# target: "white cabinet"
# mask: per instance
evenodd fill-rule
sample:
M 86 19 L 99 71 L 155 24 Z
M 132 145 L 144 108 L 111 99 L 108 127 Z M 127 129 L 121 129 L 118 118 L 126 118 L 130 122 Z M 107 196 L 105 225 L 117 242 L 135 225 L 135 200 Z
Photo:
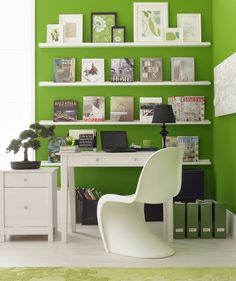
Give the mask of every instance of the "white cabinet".
M 23 235 L 27 234 L 36 235 L 43 234 L 48 235 L 48 241 L 53 241 L 53 231 L 56 231 L 57 223 L 57 175 L 56 168 L 42 168 L 37 170 L 16 170 L 0 171 L 0 242 L 4 242 L 6 235 L 14 234 L 15 235 L 19 234 Z

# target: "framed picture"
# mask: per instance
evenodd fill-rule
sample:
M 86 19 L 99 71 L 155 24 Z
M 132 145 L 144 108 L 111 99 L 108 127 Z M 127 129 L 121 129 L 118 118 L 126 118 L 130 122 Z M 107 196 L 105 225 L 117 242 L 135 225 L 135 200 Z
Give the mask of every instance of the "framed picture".
M 126 30 L 125 26 L 115 27 L 113 25 L 112 30 L 112 42 L 117 43 L 121 43 L 126 41 Z
M 140 2 L 138 3 L 134 3 L 134 42 L 145 42 L 162 41 L 162 37 L 163 29 L 168 28 L 168 2 L 159 3 L 161 2 L 155 3 L 157 2 L 151 3 Z
M 53 25 L 47 25 L 47 43 L 63 43 L 63 25 L 55 24 L 51 24 Z
M 112 26 L 116 26 L 116 22 L 117 14 L 115 13 L 92 13 L 91 16 L 91 31 L 92 37 L 91 41 L 95 43 L 107 43 L 112 42 Z
M 140 78 L 141 82 L 159 82 L 163 81 L 163 75 L 162 58 L 141 58 L 140 61 Z
M 59 23 L 63 25 L 64 29 L 64 43 L 82 43 L 83 41 L 83 15 L 81 14 L 63 14 L 59 15 Z
M 183 29 L 181 28 L 166 28 L 168 29 L 164 29 L 163 34 L 163 41 L 166 42 L 175 42 L 182 43 L 183 41 Z
M 194 58 L 190 57 L 174 57 L 172 58 L 171 59 L 171 72 L 172 81 L 175 82 L 191 82 L 195 81 L 195 75 L 194 62 Z
M 134 60 L 131 58 L 117 58 L 111 60 L 111 82 L 133 82 L 134 80 Z
M 99 82 L 103 82 L 105 81 L 104 66 L 104 59 L 82 59 L 82 82 L 89 82 L 94 83 Z
M 183 41 L 186 42 L 201 42 L 202 38 L 201 33 L 201 14 L 177 14 L 177 24 L 178 28 L 183 28 Z

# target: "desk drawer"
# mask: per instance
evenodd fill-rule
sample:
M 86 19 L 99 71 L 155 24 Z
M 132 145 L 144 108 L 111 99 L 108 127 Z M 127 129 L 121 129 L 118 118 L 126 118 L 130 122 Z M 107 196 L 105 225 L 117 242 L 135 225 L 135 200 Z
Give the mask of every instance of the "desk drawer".
M 49 183 L 48 176 L 48 174 L 42 173 L 19 173 L 15 172 L 17 173 L 5 173 L 5 187 L 47 187 Z

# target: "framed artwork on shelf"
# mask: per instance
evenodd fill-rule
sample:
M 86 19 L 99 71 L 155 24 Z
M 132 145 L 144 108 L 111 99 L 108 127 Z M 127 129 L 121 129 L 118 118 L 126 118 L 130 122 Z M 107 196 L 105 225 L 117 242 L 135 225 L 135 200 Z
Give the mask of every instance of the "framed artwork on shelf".
M 121 26 L 117 27 L 113 26 L 112 29 L 112 42 L 115 43 L 121 43 L 126 41 L 126 30 L 125 26 Z
M 111 60 L 111 82 L 133 82 L 134 80 L 134 59 L 130 58 L 116 58 Z
M 112 27 L 116 25 L 117 13 L 92 13 L 91 16 L 91 41 L 94 43 L 108 43 L 112 42 Z
M 159 82 L 163 81 L 163 73 L 162 58 L 141 58 L 140 61 L 140 78 L 141 82 Z
M 182 43 L 183 41 L 183 29 L 181 28 L 166 28 L 168 29 L 164 29 L 163 34 L 163 41 L 166 42 L 175 42 Z
M 59 15 L 59 23 L 63 25 L 64 29 L 64 43 L 82 43 L 83 41 L 83 15 L 81 14 L 63 14 Z
M 91 59 L 82 59 L 82 73 L 81 71 L 82 77 L 82 82 L 96 83 L 97 82 L 105 82 L 104 59 L 95 59 L 89 58 Z
M 171 60 L 171 74 L 172 82 L 194 82 L 195 80 L 195 71 L 194 64 L 195 66 L 194 59 L 195 58 L 189 57 L 172 57 Z
M 57 24 L 48 24 L 47 27 L 47 43 L 55 43 L 55 44 L 59 43 L 63 43 L 63 25 Z
M 137 3 L 134 3 L 134 42 L 149 42 L 162 41 L 163 29 L 168 28 L 168 3 L 166 2 L 161 3 L 159 2 L 150 3 L 141 2 Z
M 200 42 L 202 41 L 201 26 L 201 14 L 177 14 L 177 24 L 178 28 L 183 28 L 183 42 Z

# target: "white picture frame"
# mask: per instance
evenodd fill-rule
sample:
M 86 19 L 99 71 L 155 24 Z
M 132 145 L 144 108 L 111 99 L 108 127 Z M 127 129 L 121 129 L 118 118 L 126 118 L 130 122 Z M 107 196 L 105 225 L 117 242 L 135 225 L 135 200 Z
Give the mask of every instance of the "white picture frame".
M 83 41 L 83 15 L 81 14 L 62 14 L 60 15 L 59 16 L 59 24 L 61 24 L 63 25 L 64 35 L 64 43 L 82 43 Z
M 153 2 L 154 3 L 148 2 L 141 2 L 137 3 L 134 3 L 134 42 L 162 42 L 163 29 L 168 28 L 168 3 L 166 2 L 161 3 Z
M 177 27 L 179 28 L 183 28 L 183 42 L 201 42 L 202 40 L 201 21 L 201 14 L 177 14 Z
M 104 59 L 100 59 L 96 58 L 97 59 L 90 58 L 88 59 L 82 59 L 82 66 L 81 77 L 81 81 L 87 83 L 101 83 L 105 82 L 105 64 Z
M 63 25 L 57 24 L 48 24 L 47 27 L 47 43 L 54 43 L 56 44 L 63 43 L 63 36 L 64 38 L 63 31 Z
M 183 43 L 183 28 L 168 28 L 163 30 L 163 42 L 174 43 Z
M 172 82 L 194 82 L 195 80 L 195 64 L 194 57 L 172 57 L 171 60 L 171 78 Z

